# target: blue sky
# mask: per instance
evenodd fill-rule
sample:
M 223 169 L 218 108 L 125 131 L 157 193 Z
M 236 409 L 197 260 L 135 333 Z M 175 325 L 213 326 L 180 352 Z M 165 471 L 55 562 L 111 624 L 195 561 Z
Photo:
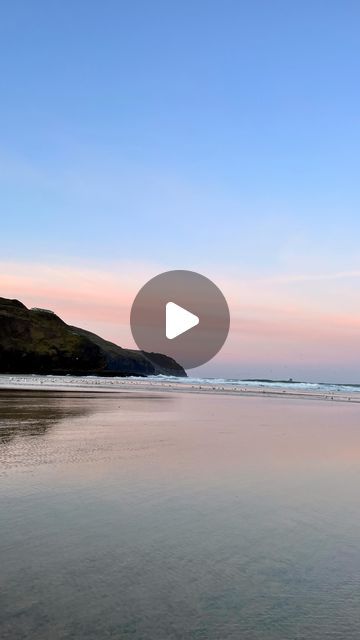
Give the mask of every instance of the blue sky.
M 360 194 L 358 173 L 360 140 L 359 113 L 360 8 L 357 2 L 110 2 L 14 2 L 3 3 L 0 9 L 0 125 L 0 201 L 3 261 L 111 269 L 115 265 L 140 261 L 163 269 L 180 268 L 198 269 L 207 275 L 241 281 L 259 277 L 330 277 L 359 269 Z M 353 276 L 347 286 L 350 307 L 359 283 Z M 324 307 L 331 312 L 331 291 Z M 308 296 L 317 297 L 311 285 Z

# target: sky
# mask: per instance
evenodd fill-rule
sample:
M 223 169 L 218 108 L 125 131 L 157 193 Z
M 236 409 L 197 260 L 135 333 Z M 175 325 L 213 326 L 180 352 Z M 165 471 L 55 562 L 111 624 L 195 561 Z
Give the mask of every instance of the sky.
M 139 288 L 155 274 L 172 269 L 193 269 L 212 279 L 222 289 L 231 309 L 231 332 L 222 350 L 210 363 L 192 371 L 192 375 L 288 378 L 311 380 L 360 382 L 359 350 L 360 346 L 360 184 L 359 177 L 360 117 L 360 5 L 354 1 L 211 1 L 59 1 L 13 0 L 0 5 L 0 214 L 1 226 L 0 295 L 19 299 L 29 306 L 50 307 L 67 322 L 85 327 L 124 346 L 134 346 L 129 326 L 130 305 Z

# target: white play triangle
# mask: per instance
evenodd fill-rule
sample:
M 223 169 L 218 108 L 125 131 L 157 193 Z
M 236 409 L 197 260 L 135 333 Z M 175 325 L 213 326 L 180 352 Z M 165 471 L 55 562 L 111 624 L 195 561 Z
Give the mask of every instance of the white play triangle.
M 166 338 L 173 339 L 199 324 L 199 317 L 173 302 L 168 302 L 166 305 Z

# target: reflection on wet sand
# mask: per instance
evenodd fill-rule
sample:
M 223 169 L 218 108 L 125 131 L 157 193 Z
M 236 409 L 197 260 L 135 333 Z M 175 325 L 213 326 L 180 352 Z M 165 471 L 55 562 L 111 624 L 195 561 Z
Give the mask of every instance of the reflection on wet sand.
M 84 446 L 80 447 L 78 443 L 72 447 L 71 443 L 61 437 L 50 443 L 44 439 L 37 441 L 40 436 L 44 437 L 63 422 L 67 431 L 66 425 L 75 425 L 77 420 L 87 418 L 89 426 L 96 427 L 95 439 L 101 427 L 97 429 L 96 414 L 104 412 L 104 407 L 107 413 L 116 412 L 123 409 L 126 414 L 131 413 L 144 403 L 156 402 L 158 406 L 171 401 L 169 397 L 164 398 L 150 393 L 128 393 L 124 392 L 109 394 L 89 391 L 81 392 L 0 390 L 0 476 L 11 467 L 19 467 L 34 466 L 48 462 L 57 463 L 61 449 L 65 455 L 60 458 L 64 463 L 64 456 L 77 462 L 76 453 L 79 452 L 79 460 L 89 457 L 89 448 L 86 443 L 94 439 L 94 429 L 90 430 L 84 441 Z M 93 448 L 93 456 L 98 455 L 101 447 L 106 448 L 105 443 L 101 443 L 101 438 L 99 434 L 99 443 Z
M 21 392 L 0 394 L 0 430 L 7 434 L 0 446 L 0 544 L 1 566 L 0 637 L 5 640 L 104 640 L 110 638 L 125 640 L 289 640 L 360 639 L 359 601 L 360 597 L 360 523 L 358 515 L 358 489 L 360 478 L 360 437 L 358 404 L 177 393 L 147 393 Z
M 83 398 L 71 394 L 70 402 L 66 403 L 66 393 L 53 397 L 49 394 L 32 392 L 28 393 L 13 391 L 0 391 L 0 445 L 8 442 L 17 436 L 21 437 L 38 436 L 44 435 L 50 427 L 67 418 L 83 416 L 92 411 L 91 406 L 85 403 Z M 76 401 L 80 398 L 80 404 Z

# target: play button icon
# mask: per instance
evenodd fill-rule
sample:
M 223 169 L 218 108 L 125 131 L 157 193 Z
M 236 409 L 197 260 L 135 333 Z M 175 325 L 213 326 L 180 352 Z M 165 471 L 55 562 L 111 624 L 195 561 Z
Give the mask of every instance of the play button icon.
M 159 274 L 147 282 L 140 290 L 136 296 L 131 309 L 130 321 L 133 337 L 139 349 L 146 352 L 151 360 L 151 353 L 161 353 L 173 358 L 186 369 L 197 367 L 212 359 L 222 347 L 228 335 L 230 320 L 229 310 L 225 297 L 217 286 L 210 280 L 204 276 L 195 272 L 182 270 L 176 270 Z
M 199 317 L 173 302 L 168 302 L 166 305 L 166 337 L 171 340 L 191 329 L 199 324 Z

